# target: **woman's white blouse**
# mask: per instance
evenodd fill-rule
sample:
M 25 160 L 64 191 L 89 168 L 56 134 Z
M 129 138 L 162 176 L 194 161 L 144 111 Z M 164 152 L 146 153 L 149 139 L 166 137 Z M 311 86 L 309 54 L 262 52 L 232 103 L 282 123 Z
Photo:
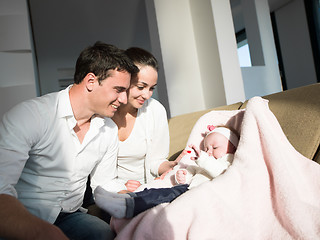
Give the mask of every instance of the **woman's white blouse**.
M 128 138 L 124 141 L 119 141 L 118 166 L 118 177 L 124 180 L 124 184 L 128 180 L 138 180 L 141 184 L 145 183 L 144 164 L 145 159 L 147 150 L 147 143 L 145 130 L 146 122 L 146 115 L 142 115 L 139 108 L 135 123 L 131 133 Z
M 158 170 L 161 163 L 167 160 L 169 149 L 169 133 L 167 116 L 166 111 L 162 104 L 158 101 L 154 99 L 150 99 L 138 110 L 138 114 L 132 131 L 129 137 L 124 142 L 120 142 L 119 146 L 118 163 L 118 175 L 120 180 L 124 183 L 128 180 L 137 180 L 141 182 L 141 184 L 146 183 L 158 176 Z

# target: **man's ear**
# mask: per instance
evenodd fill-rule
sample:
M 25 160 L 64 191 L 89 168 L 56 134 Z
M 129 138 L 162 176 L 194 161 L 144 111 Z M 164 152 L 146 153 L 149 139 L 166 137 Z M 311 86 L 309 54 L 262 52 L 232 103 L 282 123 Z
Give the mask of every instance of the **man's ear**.
M 96 78 L 95 74 L 91 73 L 88 73 L 84 79 L 84 80 L 86 87 L 87 91 L 91 92 L 92 91 L 94 87 L 95 81 L 97 81 L 97 76 Z

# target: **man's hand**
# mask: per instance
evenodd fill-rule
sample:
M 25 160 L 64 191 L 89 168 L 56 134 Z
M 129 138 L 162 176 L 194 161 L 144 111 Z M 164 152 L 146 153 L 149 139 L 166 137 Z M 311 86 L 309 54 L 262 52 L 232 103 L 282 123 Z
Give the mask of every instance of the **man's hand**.
M 42 227 L 38 226 L 42 229 L 41 230 L 36 237 L 32 239 L 39 240 L 45 239 L 48 240 L 67 240 L 70 238 L 67 238 L 64 234 L 59 228 L 54 225 L 46 223 L 42 225 Z
M 0 211 L 0 238 L 8 239 L 39 240 L 45 239 L 52 240 L 66 240 L 68 239 L 58 227 L 51 224 L 31 214 L 15 197 L 8 195 L 4 194 L 0 194 L 0 204 L 2 207 Z

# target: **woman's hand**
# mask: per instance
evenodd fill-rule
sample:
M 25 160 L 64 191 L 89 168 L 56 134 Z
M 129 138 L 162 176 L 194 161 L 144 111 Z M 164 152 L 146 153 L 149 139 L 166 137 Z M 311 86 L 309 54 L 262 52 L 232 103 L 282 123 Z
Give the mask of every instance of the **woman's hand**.
M 178 164 L 174 161 L 167 161 L 169 160 L 162 162 L 160 166 L 159 165 L 158 173 L 160 176 L 166 172 L 171 170 Z
M 155 178 L 155 180 L 163 180 L 168 173 L 172 170 L 172 168 L 168 170 L 159 176 L 160 177 Z
M 128 191 L 130 192 L 134 192 L 137 188 L 141 186 L 141 183 L 139 181 L 133 180 L 128 180 L 126 184 L 125 185 Z
M 190 153 L 189 150 L 184 149 L 180 154 L 174 161 L 174 163 L 175 161 L 177 165 L 178 164 L 182 158 L 183 157 L 188 154 Z
M 164 161 L 160 166 L 158 172 L 160 176 L 164 173 L 173 169 L 180 161 L 184 156 L 191 153 L 191 151 L 186 149 L 184 149 L 177 158 L 173 161 Z M 192 160 L 196 160 L 200 154 L 200 151 L 193 145 L 189 145 L 190 148 L 194 149 L 197 155 L 197 157 L 191 157 Z

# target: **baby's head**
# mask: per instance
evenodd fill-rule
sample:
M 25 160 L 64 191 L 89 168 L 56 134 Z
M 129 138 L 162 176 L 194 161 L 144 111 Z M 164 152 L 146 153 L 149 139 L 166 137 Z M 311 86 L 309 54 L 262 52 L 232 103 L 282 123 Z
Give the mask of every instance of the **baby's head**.
M 209 156 L 214 156 L 216 159 L 222 157 L 228 153 L 232 153 L 233 154 L 236 150 L 238 143 L 239 139 L 236 133 L 230 129 L 226 127 L 218 127 L 208 126 L 209 130 L 210 130 L 206 135 L 203 142 L 204 146 L 204 151 L 208 153 Z

